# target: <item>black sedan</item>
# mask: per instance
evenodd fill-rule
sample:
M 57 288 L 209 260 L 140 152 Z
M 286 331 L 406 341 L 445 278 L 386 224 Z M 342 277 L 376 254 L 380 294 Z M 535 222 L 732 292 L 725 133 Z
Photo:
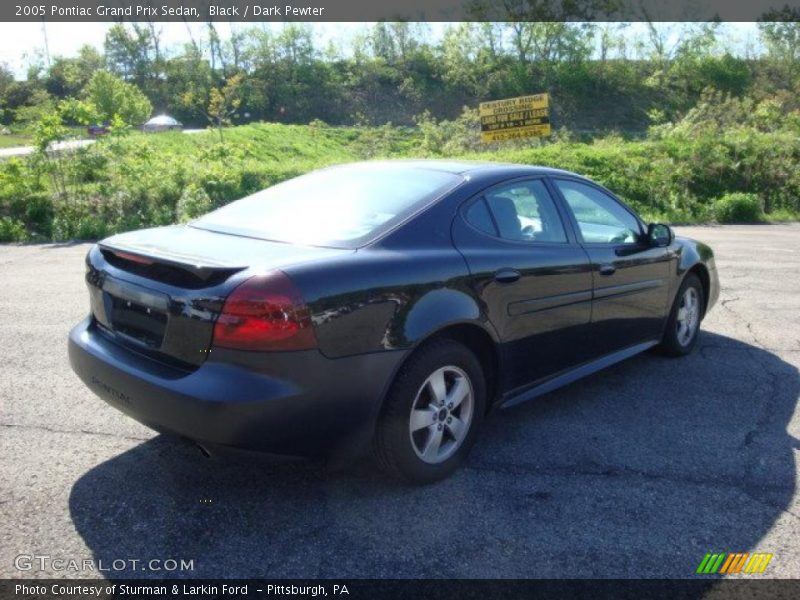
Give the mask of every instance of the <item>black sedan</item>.
M 526 401 L 655 346 L 672 357 L 686 355 L 696 344 L 700 322 L 719 295 L 713 252 L 703 243 L 675 237 L 668 225 L 647 224 L 608 190 L 571 172 L 530 166 L 438 161 L 389 161 L 336 166 L 304 175 L 236 201 L 187 224 L 111 236 L 92 247 L 85 260 L 91 312 L 70 334 L 69 353 L 73 370 L 105 401 L 155 430 L 181 435 L 206 448 L 228 446 L 288 455 L 360 455 L 369 447 L 387 471 L 408 481 L 429 482 L 450 474 L 469 452 L 483 418 L 491 409 Z

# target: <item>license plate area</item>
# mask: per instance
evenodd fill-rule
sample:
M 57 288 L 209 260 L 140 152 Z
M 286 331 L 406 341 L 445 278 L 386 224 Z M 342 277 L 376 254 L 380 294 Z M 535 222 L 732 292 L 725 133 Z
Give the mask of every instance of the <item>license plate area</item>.
M 152 308 L 119 298 L 112 297 L 111 324 L 113 330 L 148 346 L 152 348 L 160 348 L 163 341 L 167 320 L 167 315 L 153 310 Z
M 112 331 L 130 340 L 153 349 L 161 349 L 168 323 L 168 310 L 169 302 L 167 296 L 133 284 L 125 283 L 107 277 L 103 283 L 103 301 L 108 324 Z

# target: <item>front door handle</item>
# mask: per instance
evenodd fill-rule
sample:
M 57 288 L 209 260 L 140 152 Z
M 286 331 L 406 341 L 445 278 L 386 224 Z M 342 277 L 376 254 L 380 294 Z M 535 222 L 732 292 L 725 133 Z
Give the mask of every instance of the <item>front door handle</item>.
M 496 271 L 495 276 L 495 280 L 501 283 L 512 283 L 518 280 L 521 276 L 520 272 L 514 269 L 510 268 L 503 268 Z
M 604 264 L 599 266 L 599 271 L 600 275 L 607 276 L 613 275 L 616 271 L 616 267 L 611 264 Z

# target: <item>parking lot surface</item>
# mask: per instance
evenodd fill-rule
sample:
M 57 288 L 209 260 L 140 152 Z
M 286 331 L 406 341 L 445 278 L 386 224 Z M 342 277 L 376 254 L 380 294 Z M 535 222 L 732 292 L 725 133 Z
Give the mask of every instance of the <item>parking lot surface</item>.
M 800 224 L 678 228 L 678 233 L 705 241 L 715 249 L 722 287 L 720 302 L 707 317 L 696 353 L 685 359 L 668 359 L 649 352 L 529 403 L 498 412 L 489 419 L 466 465 L 454 477 L 432 486 L 413 488 L 389 481 L 366 462 L 344 470 L 313 463 L 230 457 L 207 459 L 188 444 L 152 432 L 98 400 L 70 371 L 66 353 L 67 330 L 87 313 L 88 300 L 83 281 L 85 244 L 0 246 L 0 546 L 0 577 L 92 576 L 279 577 L 691 577 L 706 552 L 764 551 L 775 555 L 762 577 L 800 577 L 800 503 L 797 491 L 800 420 L 797 407 L 800 385 Z M 42 569 L 16 557 L 35 555 L 127 565 L 119 571 L 58 571 L 50 562 Z M 192 561 L 193 569 L 170 574 L 157 568 L 167 559 Z

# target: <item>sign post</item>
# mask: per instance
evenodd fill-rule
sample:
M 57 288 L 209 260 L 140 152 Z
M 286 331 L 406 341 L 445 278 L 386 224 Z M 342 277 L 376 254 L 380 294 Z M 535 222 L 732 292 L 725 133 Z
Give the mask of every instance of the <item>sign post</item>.
M 480 103 L 479 108 L 479 113 L 481 125 L 481 141 L 485 143 L 496 142 L 529 137 L 542 137 L 551 135 L 549 97 L 547 93 L 524 96 L 488 102 Z

